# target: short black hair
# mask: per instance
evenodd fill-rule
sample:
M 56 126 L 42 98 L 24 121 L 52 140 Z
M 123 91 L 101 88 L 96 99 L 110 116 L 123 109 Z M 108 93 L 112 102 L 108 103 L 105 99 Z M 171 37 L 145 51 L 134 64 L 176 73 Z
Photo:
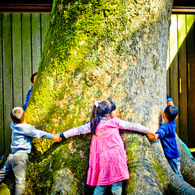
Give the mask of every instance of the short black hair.
M 30 81 L 31 79 L 31 83 L 34 83 L 34 78 L 37 74 L 37 72 L 36 72 L 31 76 Z
M 164 111 L 166 117 L 169 121 L 170 122 L 171 122 L 175 119 L 178 114 L 178 110 L 177 107 L 176 107 L 172 105 L 168 106 L 167 106 Z
M 25 116 L 24 112 L 25 113 L 23 109 L 20 107 L 17 107 L 13 108 L 10 115 L 11 115 L 11 118 L 14 123 L 20 123 L 24 121 L 24 116 Z

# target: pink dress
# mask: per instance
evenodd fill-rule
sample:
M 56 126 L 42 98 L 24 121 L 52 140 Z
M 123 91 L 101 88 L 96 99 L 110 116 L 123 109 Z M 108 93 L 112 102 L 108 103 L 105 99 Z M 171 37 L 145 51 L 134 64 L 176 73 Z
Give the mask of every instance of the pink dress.
M 89 166 L 87 180 L 87 184 L 92 186 L 103 185 L 110 185 L 113 183 L 129 179 L 129 174 L 127 164 L 126 152 L 125 150 L 123 141 L 119 133 L 119 129 L 131 130 L 143 133 L 147 133 L 149 129 L 142 125 L 127 121 L 122 120 L 118 118 L 106 119 L 105 118 L 100 121 L 96 128 L 96 135 L 93 135 L 90 148 L 89 162 Z M 67 138 L 78 135 L 84 134 L 91 133 L 90 124 L 91 123 L 87 123 L 81 126 L 70 129 L 63 132 L 63 137 Z
M 96 135 L 93 135 L 91 143 L 89 161 L 89 166 L 87 180 L 87 184 L 92 186 L 103 185 L 110 185 L 116 182 L 129 179 L 129 175 L 127 163 L 126 153 L 123 141 L 119 133 L 119 123 L 120 119 L 116 118 L 112 119 L 98 124 L 96 131 Z

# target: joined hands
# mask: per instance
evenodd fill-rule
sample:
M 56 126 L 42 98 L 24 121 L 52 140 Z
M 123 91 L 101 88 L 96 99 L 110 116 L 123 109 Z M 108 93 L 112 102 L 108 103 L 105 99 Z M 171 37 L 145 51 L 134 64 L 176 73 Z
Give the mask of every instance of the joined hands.
M 148 131 L 147 136 L 150 141 L 156 141 L 158 138 L 158 134 L 156 134 L 152 132 Z
M 62 139 L 59 134 L 54 134 L 53 139 L 54 142 L 60 142 Z

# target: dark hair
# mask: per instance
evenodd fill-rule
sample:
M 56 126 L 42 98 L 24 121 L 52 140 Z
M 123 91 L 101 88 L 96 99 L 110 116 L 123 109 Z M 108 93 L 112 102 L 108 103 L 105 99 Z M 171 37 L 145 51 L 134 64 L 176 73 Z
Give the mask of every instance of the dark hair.
M 109 112 L 113 112 L 112 111 L 116 110 L 116 106 L 114 102 L 110 101 L 111 105 L 111 111 Z
M 20 107 L 17 107 L 13 108 L 10 115 L 11 115 L 11 119 L 12 119 L 14 123 L 20 123 L 24 121 L 25 114 L 24 110 Z
M 91 133 L 95 135 L 95 131 L 97 126 L 100 121 L 100 118 L 105 116 L 105 114 L 110 114 L 111 110 L 111 103 L 108 101 L 101 101 L 103 102 L 98 103 L 100 102 L 95 102 L 95 105 L 93 107 L 90 121 Z
M 31 83 L 34 83 L 34 78 L 37 74 L 37 72 L 36 72 L 31 76 L 30 81 L 31 79 Z
M 166 117 L 169 121 L 169 122 L 173 121 L 176 117 L 178 113 L 178 111 L 177 107 L 176 107 L 172 105 L 168 106 L 167 106 L 164 111 Z

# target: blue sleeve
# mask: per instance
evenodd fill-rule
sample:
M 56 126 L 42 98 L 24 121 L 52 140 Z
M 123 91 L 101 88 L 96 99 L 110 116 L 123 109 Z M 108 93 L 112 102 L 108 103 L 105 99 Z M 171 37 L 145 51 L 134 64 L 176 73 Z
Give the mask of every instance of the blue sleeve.
M 21 129 L 24 131 L 21 131 L 21 133 L 27 136 L 36 138 L 40 139 L 41 138 L 53 139 L 53 135 L 50 133 L 46 132 L 42 130 L 37 129 L 33 126 L 28 124 L 26 124 L 25 128 Z
M 33 88 L 33 85 L 30 90 L 28 92 L 26 96 L 26 102 L 23 107 L 24 112 L 25 111 L 28 105 L 30 98 L 31 93 Z
M 167 102 L 172 101 L 173 102 L 172 98 L 167 94 Z
M 157 134 L 159 135 L 158 139 L 159 139 L 163 138 L 166 134 L 166 130 L 162 127 L 164 126 L 161 126 L 156 133 Z
M 24 111 L 26 110 L 28 103 L 27 101 L 23 106 L 24 107 L 22 107 Z

